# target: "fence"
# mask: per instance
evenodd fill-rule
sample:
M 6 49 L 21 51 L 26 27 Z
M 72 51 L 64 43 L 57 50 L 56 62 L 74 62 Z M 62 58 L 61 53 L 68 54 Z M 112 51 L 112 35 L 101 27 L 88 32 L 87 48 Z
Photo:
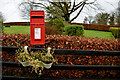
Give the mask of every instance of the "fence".
M 53 70 L 120 70 L 120 65 L 54 65 L 50 70 L 52 69 Z M 101 56 L 101 55 L 112 56 L 120 56 L 120 51 L 102 51 L 96 50 L 98 51 L 83 50 L 77 50 L 61 49 L 56 49 L 54 53 L 56 55 L 92 55 L 90 56 L 94 55 Z M 36 80 L 40 79 L 45 80 L 72 80 L 74 79 L 59 78 L 49 78 L 41 77 L 37 78 L 29 77 L 30 78 L 26 77 L 21 77 L 23 76 L 19 77 L 12 76 L 6 75 L 8 76 L 3 75 L 3 80 L 9 79 L 14 80 L 18 79 L 19 80 Z M 2 62 L 2 65 L 5 66 L 21 67 L 24 68 L 20 63 L 12 62 Z M 15 51 L 16 50 L 20 48 L 18 47 L 2 47 L 2 50 L 8 52 L 14 53 Z M 40 50 L 43 48 L 31 48 L 32 51 Z M 114 79 L 105 79 L 108 80 L 114 80 Z M 98 80 L 103 80 L 101 79 L 95 79 Z M 77 80 L 79 79 L 75 79 L 73 80 Z M 90 80 L 92 79 L 88 79 L 86 80 Z M 115 80 L 119 80 L 120 79 L 116 79 Z

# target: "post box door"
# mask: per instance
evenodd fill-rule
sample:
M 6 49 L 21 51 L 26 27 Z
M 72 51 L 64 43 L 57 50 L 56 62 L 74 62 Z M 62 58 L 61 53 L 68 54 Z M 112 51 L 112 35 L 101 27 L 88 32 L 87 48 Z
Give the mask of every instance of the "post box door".
M 39 25 L 34 24 L 36 25 L 32 24 L 31 27 L 31 44 L 34 45 L 41 45 L 45 44 L 45 29 L 44 25 L 39 24 Z

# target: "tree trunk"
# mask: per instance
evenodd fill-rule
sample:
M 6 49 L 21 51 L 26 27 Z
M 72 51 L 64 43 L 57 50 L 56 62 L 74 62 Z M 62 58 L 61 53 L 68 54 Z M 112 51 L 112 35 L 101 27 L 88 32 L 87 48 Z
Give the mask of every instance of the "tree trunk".
M 68 15 L 65 15 L 64 19 L 65 17 L 65 27 L 69 25 L 70 25 L 70 15 L 66 14 Z

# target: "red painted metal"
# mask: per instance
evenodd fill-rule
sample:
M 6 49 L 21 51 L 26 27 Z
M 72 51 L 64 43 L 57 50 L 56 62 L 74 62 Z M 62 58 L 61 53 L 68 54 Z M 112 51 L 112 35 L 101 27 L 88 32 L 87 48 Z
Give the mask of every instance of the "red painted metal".
M 30 41 L 31 45 L 44 45 L 45 43 L 45 14 L 43 10 L 33 10 L 31 11 L 30 12 L 30 29 L 31 43 Z

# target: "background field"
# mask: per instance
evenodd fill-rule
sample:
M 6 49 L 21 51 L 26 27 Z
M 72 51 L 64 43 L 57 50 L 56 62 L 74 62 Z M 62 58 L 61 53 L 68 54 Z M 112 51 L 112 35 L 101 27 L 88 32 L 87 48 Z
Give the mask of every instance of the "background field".
M 100 31 L 90 30 L 85 30 L 85 35 L 84 33 L 85 37 L 93 37 L 102 38 L 109 39 L 113 39 L 114 37 L 111 32 Z
M 11 26 L 9 27 L 4 27 L 4 32 L 10 34 L 22 34 L 20 33 L 26 34 L 30 34 L 30 26 Z
M 102 38 L 109 39 L 113 39 L 114 37 L 111 32 L 100 31 L 90 30 L 85 30 L 84 35 L 86 37 L 93 37 Z M 20 33 L 26 34 L 30 34 L 30 26 L 11 26 L 9 27 L 4 27 L 4 32 L 10 34 L 22 34 Z

